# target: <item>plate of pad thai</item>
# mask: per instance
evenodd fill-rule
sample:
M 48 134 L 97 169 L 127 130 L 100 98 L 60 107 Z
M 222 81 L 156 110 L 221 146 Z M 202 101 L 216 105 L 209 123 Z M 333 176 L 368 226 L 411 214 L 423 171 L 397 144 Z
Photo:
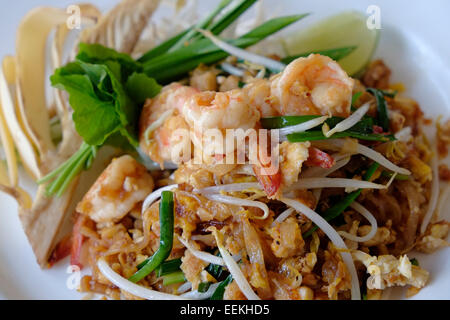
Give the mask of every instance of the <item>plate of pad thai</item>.
M 449 299 L 448 221 L 450 112 L 448 48 L 432 35 L 434 19 L 419 31 L 408 25 L 409 11 L 397 21 L 391 18 L 392 12 L 400 12 L 400 5 L 381 1 L 374 5 L 353 1 L 342 6 L 328 0 L 310 4 L 288 1 L 254 0 L 189 1 L 125 0 L 111 2 L 69 3 L 64 8 L 40 5 L 21 18 L 15 36 L 15 54 L 3 56 L 0 73 L 0 145 L 1 237 L 0 298 L 55 299 L 65 298 L 155 300 L 314 300 Z

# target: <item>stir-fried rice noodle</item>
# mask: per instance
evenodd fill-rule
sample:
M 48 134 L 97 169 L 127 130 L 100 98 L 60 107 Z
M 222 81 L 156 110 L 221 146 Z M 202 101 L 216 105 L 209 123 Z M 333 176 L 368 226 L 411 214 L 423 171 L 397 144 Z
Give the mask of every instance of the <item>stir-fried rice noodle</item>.
M 317 213 L 302 203 L 296 200 L 285 198 L 283 198 L 280 200 L 297 211 L 302 213 L 307 217 L 321 229 L 328 237 L 336 248 L 347 249 L 347 247 L 342 239 L 334 228 L 324 219 Z M 341 252 L 342 257 L 351 276 L 351 292 L 352 300 L 360 300 L 360 293 L 358 277 L 354 263 L 350 253 L 346 252 Z
M 256 295 L 251 286 L 245 277 L 236 261 L 235 261 L 224 247 L 223 247 L 220 232 L 214 229 L 214 234 L 218 248 L 227 267 L 229 271 L 232 275 L 238 286 L 242 292 L 248 300 L 260 300 L 260 298 Z
M 431 220 L 435 211 L 439 196 L 439 172 L 438 168 L 437 151 L 435 147 L 435 152 L 431 160 L 432 178 L 431 194 L 427 210 L 425 214 L 422 222 L 420 231 L 423 233 L 426 231 L 427 227 Z
M 255 182 L 251 182 L 247 183 L 237 183 L 224 185 L 220 185 L 216 186 L 203 188 L 203 189 L 195 190 L 193 191 L 202 194 L 215 194 L 223 192 L 238 192 L 247 190 L 252 189 L 261 189 L 261 187 L 259 183 Z
M 356 142 L 354 153 L 356 154 L 360 154 L 378 163 L 385 168 L 397 173 L 405 175 L 409 175 L 412 173 L 407 169 L 399 167 L 390 161 L 380 153 L 370 148 L 360 144 Z M 313 142 L 317 145 L 326 148 L 331 148 L 337 151 L 342 150 L 347 142 L 345 139 L 332 139 L 325 141 L 321 141 Z
M 259 219 L 262 220 L 266 219 L 269 215 L 269 210 L 268 206 L 264 203 L 257 201 L 248 200 L 229 196 L 216 194 L 208 194 L 204 196 L 210 200 L 224 203 L 238 206 L 242 206 L 255 207 L 260 209 L 264 212 L 263 216 L 254 216 L 251 218 L 255 219 Z

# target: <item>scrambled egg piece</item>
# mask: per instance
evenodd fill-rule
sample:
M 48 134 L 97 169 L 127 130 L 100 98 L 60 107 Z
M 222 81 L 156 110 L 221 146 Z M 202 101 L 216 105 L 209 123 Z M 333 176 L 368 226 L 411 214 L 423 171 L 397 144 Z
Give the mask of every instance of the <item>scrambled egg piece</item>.
M 388 287 L 410 285 L 417 288 L 424 288 L 429 276 L 429 272 L 417 266 L 412 265 L 406 254 L 398 258 L 398 259 L 391 255 L 371 256 L 361 251 L 356 250 L 352 252 L 353 259 L 361 262 L 365 265 L 370 276 L 367 281 L 367 289 L 380 289 L 382 290 Z

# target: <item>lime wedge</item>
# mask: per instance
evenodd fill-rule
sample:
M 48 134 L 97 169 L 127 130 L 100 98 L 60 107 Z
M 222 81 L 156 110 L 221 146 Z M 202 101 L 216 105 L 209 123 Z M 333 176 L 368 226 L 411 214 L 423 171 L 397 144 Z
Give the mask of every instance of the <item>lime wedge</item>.
M 379 30 L 375 29 L 371 30 L 367 27 L 366 22 L 367 18 L 364 14 L 354 11 L 349 11 L 328 18 L 314 25 L 308 29 L 288 35 L 283 40 L 283 44 L 286 52 L 290 55 L 295 55 L 307 52 L 337 48 L 348 46 L 358 46 L 352 53 L 338 61 L 344 70 L 350 75 L 355 76 L 362 72 L 371 59 L 377 45 L 379 37 Z

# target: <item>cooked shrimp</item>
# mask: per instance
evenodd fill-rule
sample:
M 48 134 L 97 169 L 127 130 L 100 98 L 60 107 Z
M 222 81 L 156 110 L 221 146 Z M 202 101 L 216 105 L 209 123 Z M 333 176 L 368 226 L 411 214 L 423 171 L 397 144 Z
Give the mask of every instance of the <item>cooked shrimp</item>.
M 147 101 L 143 109 L 140 119 L 140 146 L 143 151 L 148 154 L 151 159 L 159 163 L 163 166 L 164 161 L 178 162 L 179 157 L 179 152 L 175 155 L 173 154 L 175 149 L 180 151 L 189 149 L 191 143 L 189 137 L 173 133 L 178 129 L 185 129 L 189 133 L 189 128 L 181 114 L 185 102 L 199 90 L 191 87 L 183 86 L 178 83 L 174 83 L 163 88 L 160 94 L 153 99 Z
M 272 107 L 271 102 L 271 89 L 270 82 L 266 79 L 255 79 L 255 80 L 246 85 L 243 89 L 249 99 L 249 103 L 257 108 L 260 113 L 262 118 L 276 116 L 280 114 Z
M 228 92 L 203 92 L 195 95 L 184 104 L 183 111 L 183 116 L 190 127 L 193 134 L 191 137 L 195 146 L 203 151 L 202 155 L 205 162 L 210 164 L 221 163 L 225 154 L 234 153 L 234 148 L 229 148 L 225 143 L 226 129 L 241 129 L 245 130 L 254 128 L 260 118 L 260 114 L 256 107 L 249 103 L 247 95 L 240 89 L 236 89 Z M 226 151 L 223 146 L 227 147 Z
M 330 113 L 333 115 L 347 117 L 350 112 L 351 99 L 354 82 L 337 63 L 328 57 L 316 54 L 312 54 L 306 58 L 300 58 L 290 63 L 282 73 L 272 78 L 271 89 L 271 98 L 273 107 L 280 115 L 314 115 L 319 114 L 326 115 Z
M 183 108 L 183 114 L 186 121 L 191 128 L 206 129 L 234 129 L 241 128 L 245 130 L 253 128 L 260 117 L 260 113 L 253 105 L 249 103 L 248 96 L 244 94 L 242 90 L 238 89 L 226 92 L 213 92 L 211 91 L 199 93 L 193 96 L 186 103 Z
M 121 157 L 114 159 L 108 167 L 103 172 L 78 205 L 77 211 L 88 216 L 97 223 L 116 222 L 123 218 L 127 213 L 131 211 L 136 204 L 144 200 L 147 195 L 153 190 L 154 184 L 153 179 L 144 166 L 140 164 L 129 155 L 125 155 Z

